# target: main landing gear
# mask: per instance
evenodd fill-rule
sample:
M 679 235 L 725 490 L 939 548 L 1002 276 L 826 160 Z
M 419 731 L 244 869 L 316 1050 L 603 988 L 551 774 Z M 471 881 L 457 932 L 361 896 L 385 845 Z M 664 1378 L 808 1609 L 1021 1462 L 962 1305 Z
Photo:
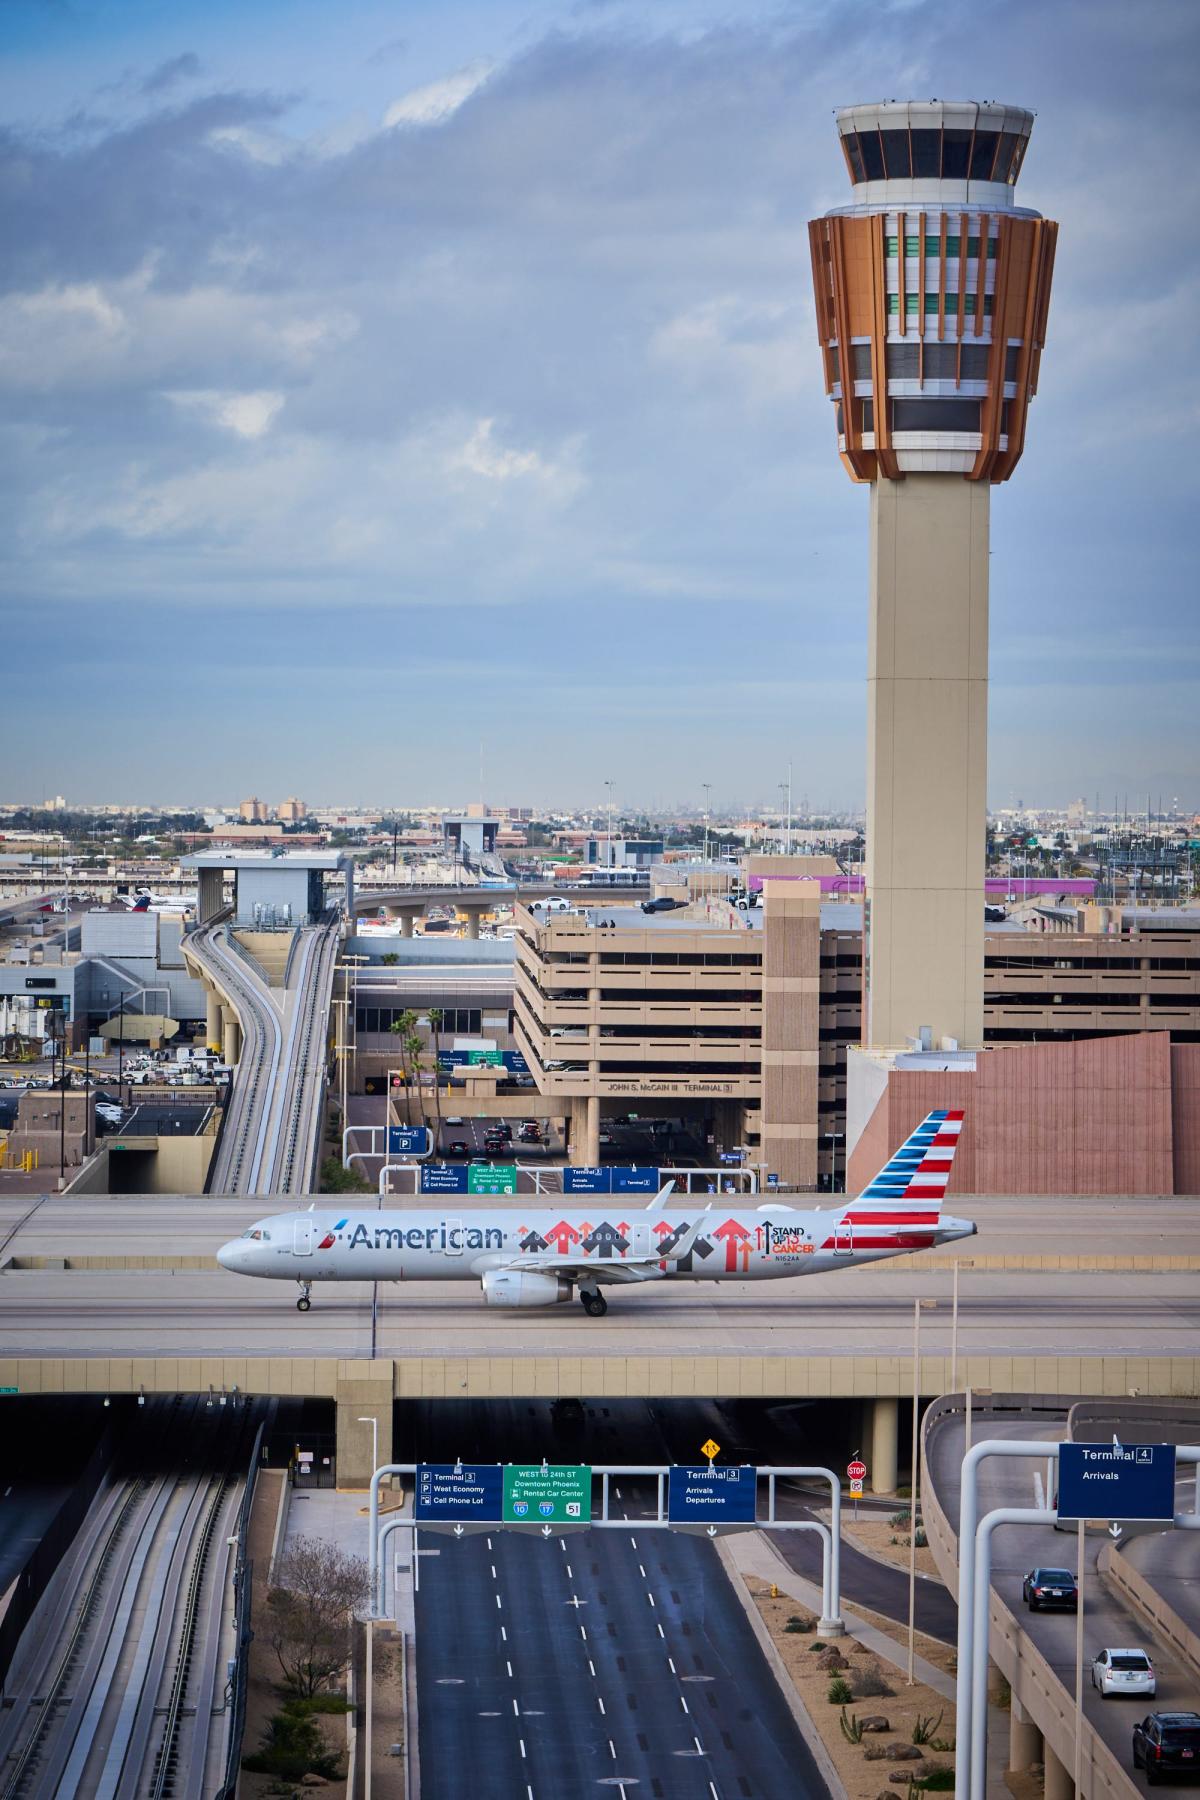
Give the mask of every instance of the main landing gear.
M 580 1301 L 585 1311 L 589 1317 L 598 1318 L 603 1316 L 607 1313 L 608 1307 L 607 1302 L 603 1294 L 596 1290 L 582 1290 L 579 1296 Z
M 307 1281 L 300 1281 L 301 1295 L 296 1303 L 298 1311 L 305 1312 L 310 1311 L 311 1303 L 310 1297 L 311 1289 L 311 1283 Z

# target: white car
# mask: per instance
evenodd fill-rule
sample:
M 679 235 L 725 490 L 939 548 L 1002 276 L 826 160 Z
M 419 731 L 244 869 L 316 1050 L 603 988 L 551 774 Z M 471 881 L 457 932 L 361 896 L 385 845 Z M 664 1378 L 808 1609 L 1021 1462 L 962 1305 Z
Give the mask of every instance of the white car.
M 1139 1648 L 1110 1647 L 1101 1651 L 1092 1663 L 1092 1684 L 1103 1696 L 1124 1694 L 1153 1697 L 1156 1692 L 1156 1680 L 1153 1666 L 1147 1653 Z

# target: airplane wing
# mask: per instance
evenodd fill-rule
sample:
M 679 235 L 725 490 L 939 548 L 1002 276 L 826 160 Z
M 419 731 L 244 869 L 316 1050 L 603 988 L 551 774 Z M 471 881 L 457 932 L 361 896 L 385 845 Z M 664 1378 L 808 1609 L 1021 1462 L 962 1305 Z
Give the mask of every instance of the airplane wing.
M 667 1199 L 674 1191 L 676 1181 L 672 1178 L 648 1204 L 645 1210 L 652 1212 L 661 1210 L 665 1205 Z
M 506 1270 L 530 1270 L 557 1275 L 572 1281 L 599 1284 L 621 1284 L 660 1279 L 666 1271 L 662 1266 L 682 1260 L 692 1251 L 707 1222 L 710 1208 L 706 1208 L 696 1219 L 675 1246 L 664 1255 L 659 1249 L 644 1255 L 610 1259 L 595 1259 L 541 1252 L 523 1253 L 498 1266 Z

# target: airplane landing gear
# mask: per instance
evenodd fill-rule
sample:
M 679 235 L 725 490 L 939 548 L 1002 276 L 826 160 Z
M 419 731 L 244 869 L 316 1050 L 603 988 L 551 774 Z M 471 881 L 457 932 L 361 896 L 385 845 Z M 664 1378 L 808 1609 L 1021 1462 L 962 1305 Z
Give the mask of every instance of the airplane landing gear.
M 579 1296 L 581 1304 L 588 1316 L 596 1318 L 604 1316 L 608 1309 L 607 1302 L 603 1294 L 597 1291 L 588 1291 L 581 1291 Z
M 298 1311 L 305 1312 L 310 1311 L 311 1303 L 310 1297 L 311 1289 L 311 1283 L 307 1281 L 301 1281 L 299 1285 L 301 1289 L 301 1295 L 296 1303 Z

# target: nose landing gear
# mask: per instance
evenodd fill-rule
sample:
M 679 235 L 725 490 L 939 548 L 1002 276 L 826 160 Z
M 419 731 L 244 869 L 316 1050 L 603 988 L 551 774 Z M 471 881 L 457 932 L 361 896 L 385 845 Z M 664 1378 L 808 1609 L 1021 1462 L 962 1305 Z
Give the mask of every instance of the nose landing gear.
M 296 1303 L 298 1311 L 305 1312 L 310 1311 L 311 1302 L 310 1298 L 311 1288 L 311 1282 L 301 1280 L 299 1284 L 302 1293 Z
M 579 1296 L 581 1304 L 588 1316 L 596 1318 L 604 1316 L 608 1309 L 607 1302 L 603 1294 L 596 1290 L 582 1290 Z

